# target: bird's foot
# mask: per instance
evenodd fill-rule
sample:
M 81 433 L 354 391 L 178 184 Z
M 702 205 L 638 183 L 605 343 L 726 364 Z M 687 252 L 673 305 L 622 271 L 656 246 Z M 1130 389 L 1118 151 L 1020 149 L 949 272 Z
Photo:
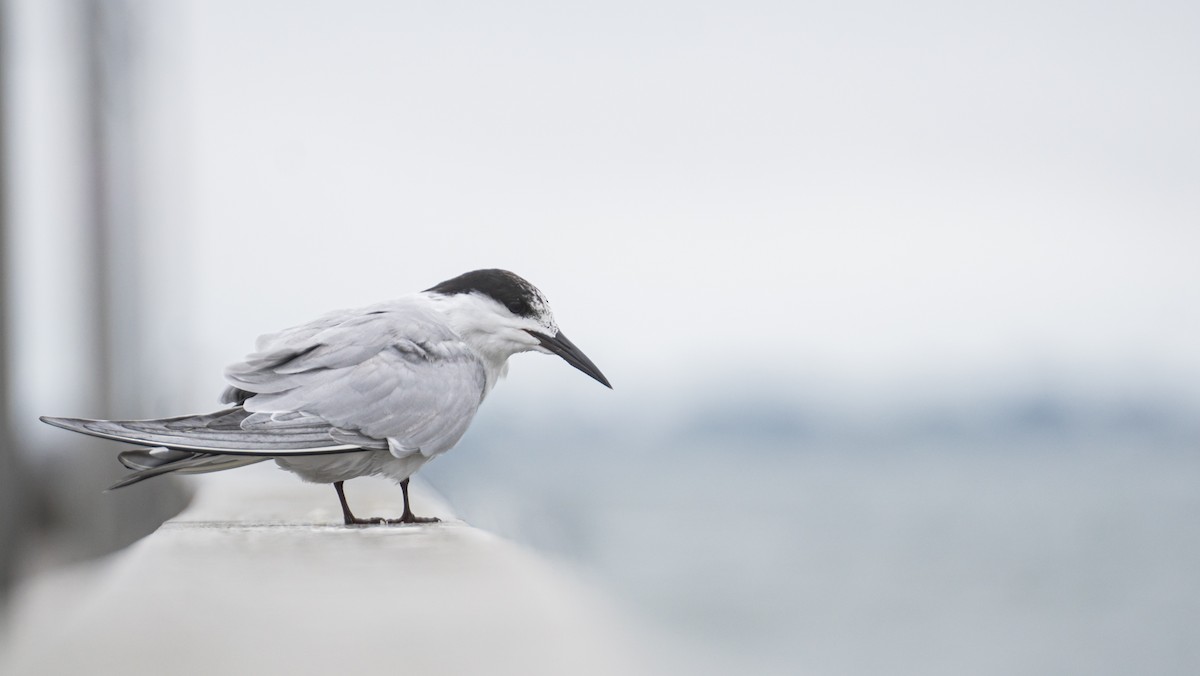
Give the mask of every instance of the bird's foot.
M 436 517 L 418 517 L 409 511 L 405 511 L 399 519 L 388 519 L 387 523 L 392 525 L 401 524 L 413 524 L 438 523 L 442 520 Z
M 344 520 L 345 525 L 377 525 L 387 523 L 391 522 L 380 517 L 368 518 L 349 517 Z

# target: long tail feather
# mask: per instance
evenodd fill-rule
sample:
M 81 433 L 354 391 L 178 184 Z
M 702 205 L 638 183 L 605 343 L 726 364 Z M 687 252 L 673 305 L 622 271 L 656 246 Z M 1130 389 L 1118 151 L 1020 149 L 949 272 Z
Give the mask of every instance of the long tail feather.
M 158 476 L 169 473 L 190 474 L 200 474 L 231 469 L 267 460 L 267 457 L 253 456 L 236 456 L 203 454 L 197 453 L 155 466 L 145 467 L 126 476 L 108 488 L 109 491 L 121 488 Z M 121 462 L 131 469 L 136 461 L 121 456 Z M 131 451 L 120 455 L 135 454 L 150 453 L 144 451 Z
M 148 450 L 125 451 L 118 455 L 118 461 L 128 469 L 138 471 L 148 470 L 164 465 L 193 457 L 198 454 L 186 451 L 174 450 L 163 447 L 159 447 Z
M 353 433 L 335 429 L 320 419 L 306 416 L 251 413 L 236 407 L 209 414 L 160 419 L 127 421 L 42 417 L 44 423 L 79 433 L 134 444 L 190 452 L 258 456 L 305 455 L 361 451 L 365 447 L 374 447 L 378 442 Z
M 319 418 L 301 413 L 250 413 L 239 406 L 208 414 L 159 419 L 127 421 L 42 417 L 43 422 L 74 432 L 153 448 L 121 452 L 118 460 L 132 472 L 109 488 L 113 490 L 168 473 L 197 474 L 236 468 L 280 456 L 333 454 L 387 448 L 387 442 L 366 437 L 356 432 L 336 429 Z

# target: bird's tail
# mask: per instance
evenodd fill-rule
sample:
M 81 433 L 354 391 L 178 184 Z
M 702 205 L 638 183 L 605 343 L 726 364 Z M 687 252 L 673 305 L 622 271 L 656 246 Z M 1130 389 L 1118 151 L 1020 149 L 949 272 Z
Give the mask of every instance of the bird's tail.
M 102 438 L 150 447 L 146 450 L 125 451 L 118 456 L 122 464 L 134 471 L 108 489 L 119 488 L 167 473 L 194 474 L 213 472 L 252 464 L 276 456 L 321 454 L 359 451 L 377 442 L 352 433 L 343 433 L 318 418 L 297 413 L 287 414 L 250 413 L 237 406 L 210 414 L 147 420 L 100 420 L 42 417 L 43 422 L 68 430 Z
M 330 435 L 332 428 L 321 419 L 301 414 L 278 414 L 250 413 L 239 406 L 207 414 L 144 420 L 99 420 L 43 416 L 39 418 L 45 423 L 75 432 L 138 445 L 207 453 L 223 453 L 231 455 L 265 455 L 274 452 L 285 454 L 298 452 L 313 453 L 337 450 L 337 443 Z
M 150 478 L 170 473 L 189 474 L 200 474 L 231 469 L 257 463 L 270 458 L 263 456 L 237 456 L 191 452 L 160 447 L 155 449 L 126 451 L 119 454 L 118 459 L 125 467 L 134 471 L 112 485 L 106 490 L 113 490 L 131 485 Z

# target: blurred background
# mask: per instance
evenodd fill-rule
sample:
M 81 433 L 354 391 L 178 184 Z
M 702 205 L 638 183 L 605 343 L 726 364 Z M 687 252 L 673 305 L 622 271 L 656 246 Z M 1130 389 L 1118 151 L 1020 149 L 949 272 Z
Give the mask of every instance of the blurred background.
M 335 310 L 395 297 L 481 266 L 513 269 L 547 293 L 561 326 L 615 383 L 611 393 L 556 360 L 519 355 L 458 448 L 421 472 L 468 521 L 570 563 L 632 610 L 709 656 L 715 672 L 857 674 L 1191 674 L 1200 671 L 1200 50 L 1200 5 L 1185 2 L 801 3 L 766 2 L 446 3 L 179 0 L 6 0 L 0 4 L 0 217 L 1 221 L 0 566 L 6 590 L 43 571 L 112 551 L 148 533 L 186 504 L 188 484 L 161 479 L 107 495 L 100 491 L 120 474 L 114 447 L 41 426 L 37 415 L 140 418 L 215 408 L 225 366 L 248 353 L 256 336 Z

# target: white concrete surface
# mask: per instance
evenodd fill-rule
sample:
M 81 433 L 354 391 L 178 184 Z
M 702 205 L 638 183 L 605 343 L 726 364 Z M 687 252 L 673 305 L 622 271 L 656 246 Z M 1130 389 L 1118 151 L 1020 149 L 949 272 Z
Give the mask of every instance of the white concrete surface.
M 193 505 L 150 536 L 103 561 L 36 579 L 18 592 L 10 614 L 0 673 L 9 674 L 489 674 L 626 674 L 661 670 L 646 663 L 648 638 L 601 595 L 549 560 L 461 522 L 426 487 L 414 484 L 414 511 L 448 520 L 436 525 L 344 528 L 333 489 L 304 484 L 265 465 L 203 480 Z M 359 516 L 397 516 L 401 507 L 399 487 L 383 481 L 361 479 L 346 484 L 350 504 Z

